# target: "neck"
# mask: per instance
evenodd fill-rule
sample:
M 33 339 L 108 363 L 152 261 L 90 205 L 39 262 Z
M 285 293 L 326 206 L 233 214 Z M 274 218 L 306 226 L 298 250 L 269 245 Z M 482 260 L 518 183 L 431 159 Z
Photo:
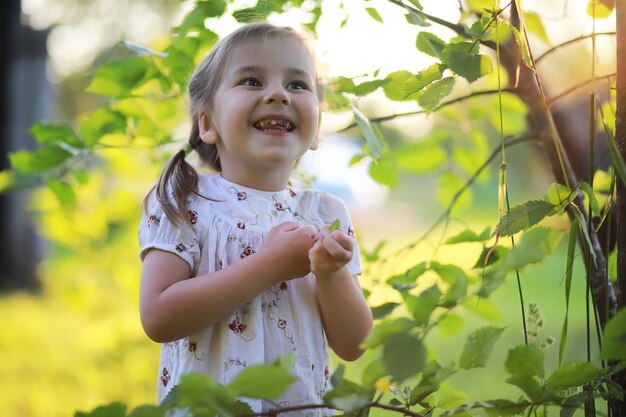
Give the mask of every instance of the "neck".
M 287 187 L 291 173 L 291 168 L 289 171 L 283 170 L 269 169 L 264 172 L 243 172 L 235 170 L 224 169 L 221 173 L 222 177 L 227 180 L 236 184 L 261 191 L 279 191 L 284 189 Z

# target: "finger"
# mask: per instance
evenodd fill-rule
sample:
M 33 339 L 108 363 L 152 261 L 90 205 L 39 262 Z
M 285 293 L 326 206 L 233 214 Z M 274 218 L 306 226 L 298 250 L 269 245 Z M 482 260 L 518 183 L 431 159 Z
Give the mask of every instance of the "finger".
M 338 261 L 347 262 L 352 259 L 352 251 L 345 248 L 331 236 L 330 236 L 323 240 L 324 247 L 329 254 L 332 258 Z
M 300 227 L 301 224 L 297 222 L 293 221 L 288 221 L 282 223 L 274 227 L 279 231 L 284 232 L 288 232 L 296 230 Z
M 354 247 L 354 240 L 351 236 L 347 235 L 341 231 L 336 231 L 332 232 L 331 237 L 345 249 L 351 251 L 352 251 Z
M 318 229 L 316 226 L 310 225 L 304 225 L 299 228 L 298 231 L 300 233 L 306 234 L 309 238 L 313 240 L 317 239 L 318 235 Z

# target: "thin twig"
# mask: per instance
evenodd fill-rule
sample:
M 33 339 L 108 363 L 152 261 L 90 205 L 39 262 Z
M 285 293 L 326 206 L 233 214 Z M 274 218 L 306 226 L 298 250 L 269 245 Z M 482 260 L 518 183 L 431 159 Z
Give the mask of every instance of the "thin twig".
M 565 91 L 558 95 L 551 97 L 546 100 L 548 106 L 551 106 L 554 102 L 575 91 L 585 86 L 594 82 L 594 81 L 609 80 L 616 77 L 616 73 L 611 73 L 598 77 L 589 79 L 574 86 Z
M 410 5 L 405 4 L 399 0 L 388 0 L 389 2 L 398 6 L 410 12 L 417 14 L 422 17 L 439 25 L 445 27 L 454 31 L 458 35 L 467 38 L 472 38 L 466 31 L 466 26 L 458 24 L 453 23 L 437 17 L 426 13 Z M 496 44 L 494 41 L 484 40 L 480 40 L 480 43 L 494 50 L 496 49 Z
M 580 37 L 565 41 L 551 48 L 546 51 L 541 55 L 535 59 L 535 63 L 537 64 L 547 56 L 560 49 L 571 44 L 593 37 L 594 34 L 588 34 Z M 605 35 L 606 36 L 615 36 L 617 32 L 601 32 L 595 34 L 595 36 Z
M 431 113 L 435 112 L 447 106 L 461 102 L 467 99 L 479 96 L 494 94 L 498 93 L 498 89 L 494 90 L 486 90 L 473 92 L 464 96 L 455 98 L 441 104 L 437 107 L 429 112 L 422 110 L 400 113 L 369 119 L 371 123 L 380 123 L 389 121 L 397 118 L 417 115 Z M 357 126 L 356 122 L 354 122 L 337 131 L 337 133 L 346 131 Z M 503 88 L 502 92 L 514 92 L 515 88 Z

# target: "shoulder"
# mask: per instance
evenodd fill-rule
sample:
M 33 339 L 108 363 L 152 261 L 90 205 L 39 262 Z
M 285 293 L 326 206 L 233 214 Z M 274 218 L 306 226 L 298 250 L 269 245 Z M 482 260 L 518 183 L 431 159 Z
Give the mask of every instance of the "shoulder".
M 299 192 L 299 197 L 304 204 L 310 206 L 324 222 L 329 224 L 338 219 L 343 222 L 348 220 L 349 216 L 347 207 L 343 200 L 335 195 L 328 192 L 315 189 L 306 189 Z

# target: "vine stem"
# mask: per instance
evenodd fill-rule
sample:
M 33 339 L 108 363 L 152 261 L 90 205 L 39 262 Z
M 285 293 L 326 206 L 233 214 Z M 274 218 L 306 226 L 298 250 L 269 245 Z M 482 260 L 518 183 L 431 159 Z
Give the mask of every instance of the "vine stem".
M 474 97 L 494 94 L 498 94 L 500 90 L 495 89 L 493 90 L 485 90 L 473 92 L 469 94 L 449 100 L 441 104 L 429 112 L 422 110 L 410 111 L 412 112 L 399 113 L 368 119 L 373 123 L 380 123 L 395 120 L 396 118 L 412 116 L 431 113 L 435 112 L 447 106 L 461 102 Z M 352 122 L 336 132 L 338 133 L 343 132 L 357 126 L 356 122 Z M 515 88 L 505 88 L 500 91 L 507 92 L 514 92 Z
M 564 47 L 592 37 L 603 36 L 615 36 L 617 32 L 599 32 L 599 33 L 584 35 L 580 37 L 569 40 L 561 43 L 549 49 L 535 59 L 535 63 L 537 64 L 551 54 L 555 52 Z

